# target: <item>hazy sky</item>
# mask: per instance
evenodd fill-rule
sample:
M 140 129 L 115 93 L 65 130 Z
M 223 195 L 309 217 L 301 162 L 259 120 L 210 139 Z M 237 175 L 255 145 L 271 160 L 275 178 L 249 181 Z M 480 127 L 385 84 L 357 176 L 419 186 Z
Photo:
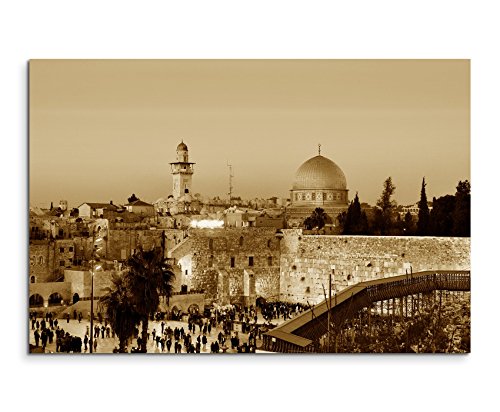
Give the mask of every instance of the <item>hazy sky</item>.
M 30 68 L 30 204 L 45 207 L 64 198 L 74 207 L 86 201 L 125 203 L 131 192 L 149 202 L 171 194 L 172 186 L 169 162 L 175 161 L 177 144 L 183 139 L 189 148 L 190 161 L 196 162 L 192 191 L 207 196 L 226 196 L 228 191 L 228 160 L 234 167 L 233 193 L 244 198 L 288 196 L 296 170 L 304 161 L 317 154 L 317 144 L 321 143 L 322 154 L 337 163 L 346 175 L 350 199 L 359 191 L 360 200 L 374 204 L 382 191 L 383 181 L 390 175 L 396 187 L 395 198 L 400 205 L 418 201 L 422 177 L 426 177 L 428 198 L 454 193 L 458 180 L 470 179 L 470 68 L 468 60 L 31 60 Z

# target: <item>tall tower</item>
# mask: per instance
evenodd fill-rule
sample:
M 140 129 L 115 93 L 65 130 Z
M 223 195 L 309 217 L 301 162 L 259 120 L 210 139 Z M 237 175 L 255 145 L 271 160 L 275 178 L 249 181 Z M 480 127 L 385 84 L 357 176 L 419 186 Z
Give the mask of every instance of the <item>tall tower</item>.
M 172 192 L 174 199 L 178 199 L 185 194 L 191 194 L 192 177 L 194 170 L 193 165 L 196 163 L 189 162 L 188 151 L 187 145 L 182 141 L 177 147 L 177 161 L 170 163 L 171 167 L 171 172 L 173 176 L 173 192 Z

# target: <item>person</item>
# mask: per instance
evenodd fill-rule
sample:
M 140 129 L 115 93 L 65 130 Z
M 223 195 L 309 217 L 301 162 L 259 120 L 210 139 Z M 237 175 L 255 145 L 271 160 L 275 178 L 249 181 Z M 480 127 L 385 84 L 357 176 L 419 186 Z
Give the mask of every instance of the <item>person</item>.
M 110 338 L 110 328 L 108 325 L 106 328 L 106 338 Z
M 102 326 L 101 329 L 101 338 L 104 338 L 105 330 L 104 326 Z
M 97 341 L 98 340 L 94 339 L 93 344 L 94 348 L 94 352 L 98 351 L 97 350 Z
M 207 338 L 205 334 L 204 334 L 202 338 L 203 350 L 204 351 L 206 351 Z
M 38 347 L 39 345 L 40 338 L 40 334 L 38 328 L 37 328 L 34 333 L 35 342 L 35 346 Z
M 46 329 L 43 329 L 41 333 L 42 348 L 45 349 L 47 342 L 47 334 Z
M 164 334 L 164 330 L 165 324 L 162 320 L 161 325 L 161 333 L 162 335 Z
M 99 331 L 100 329 L 98 325 L 97 324 L 94 328 L 94 338 L 98 338 L 99 336 Z
M 156 339 L 155 337 L 156 335 L 156 329 L 153 329 L 152 333 L 153 341 L 157 340 Z
M 84 341 L 84 351 L 87 352 L 89 339 L 88 334 L 85 334 Z
M 169 353 L 170 351 L 170 347 L 171 349 L 172 342 L 170 338 L 168 338 L 166 342 L 167 350 Z

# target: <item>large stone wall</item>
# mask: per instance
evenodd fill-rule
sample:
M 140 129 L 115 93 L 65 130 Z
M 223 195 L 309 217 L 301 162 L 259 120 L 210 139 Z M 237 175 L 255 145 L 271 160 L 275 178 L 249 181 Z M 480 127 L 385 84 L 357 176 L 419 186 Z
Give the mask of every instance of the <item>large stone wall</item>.
M 254 304 L 257 297 L 261 296 L 267 299 L 277 298 L 279 294 L 279 241 L 275 238 L 275 228 L 228 228 L 224 229 L 191 229 L 188 238 L 169 254 L 180 263 L 185 280 L 190 289 L 204 290 L 207 304 L 215 302 L 222 304 L 230 303 L 249 304 Z M 253 257 L 253 264 L 249 259 Z
M 324 299 L 323 287 L 328 291 L 329 274 L 332 274 L 332 290 L 339 291 L 350 285 L 369 280 L 428 270 L 470 270 L 470 238 L 403 237 L 329 236 L 303 235 L 301 229 L 284 231 L 284 236 L 281 242 L 281 259 L 280 292 L 281 300 L 316 303 Z

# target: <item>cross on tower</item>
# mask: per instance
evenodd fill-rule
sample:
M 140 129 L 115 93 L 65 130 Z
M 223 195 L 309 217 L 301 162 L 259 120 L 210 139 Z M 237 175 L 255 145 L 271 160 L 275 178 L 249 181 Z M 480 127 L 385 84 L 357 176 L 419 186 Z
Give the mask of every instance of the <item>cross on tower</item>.
M 321 155 L 321 144 L 318 144 L 318 154 Z

